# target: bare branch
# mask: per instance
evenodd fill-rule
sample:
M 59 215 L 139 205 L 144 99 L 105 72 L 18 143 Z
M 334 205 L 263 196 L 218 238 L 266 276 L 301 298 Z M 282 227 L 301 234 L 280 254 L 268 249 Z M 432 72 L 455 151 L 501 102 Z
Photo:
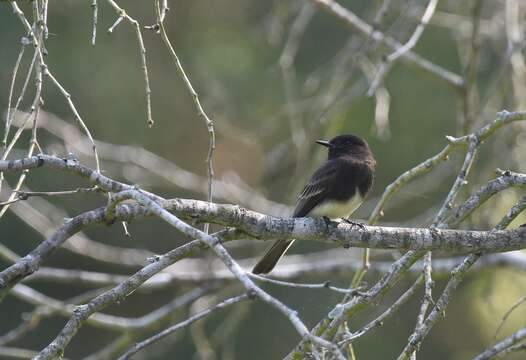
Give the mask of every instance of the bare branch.
M 151 337 L 136 344 L 122 355 L 118 360 L 124 360 L 129 359 L 137 352 L 171 334 L 187 327 L 193 323 L 203 318 L 216 311 L 245 300 L 246 300 L 250 297 L 246 294 L 227 299 L 211 307 L 196 314 L 181 322 L 170 327 Z
M 350 11 L 332 0 L 312 0 L 325 10 L 342 21 L 349 26 L 374 40 L 376 42 L 382 43 L 394 50 L 400 49 L 403 45 L 394 39 L 375 29 Z M 458 89 L 463 85 L 463 81 L 460 76 L 449 71 L 410 51 L 405 51 L 402 56 L 402 59 L 410 63 L 415 65 Z
M 14 359 L 31 359 L 38 354 L 37 353 L 37 352 L 30 350 L 20 348 L 8 347 L 0 346 L 0 356 L 7 358 Z M 64 358 L 64 360 L 68 359 Z
M 510 336 L 496 344 L 492 347 L 488 349 L 474 358 L 473 360 L 488 360 L 493 358 L 497 355 L 509 349 L 518 342 L 526 338 L 526 328 L 522 328 Z M 524 350 L 524 343 L 518 346 L 520 347 L 513 349 L 516 350 Z
M 383 79 L 395 61 L 413 48 L 417 43 L 424 31 L 427 24 L 430 20 L 434 13 L 439 0 L 430 0 L 415 30 L 409 40 L 403 45 L 398 48 L 394 52 L 387 56 L 386 60 L 382 62 L 377 71 L 376 75 L 369 88 L 367 93 L 370 97 L 375 93 L 380 83 L 382 83 Z
M 25 51 L 26 44 L 22 43 L 17 59 L 15 63 L 11 77 L 8 99 L 7 110 L 5 121 L 4 139 L 2 146 L 5 148 L 11 124 L 12 97 L 13 97 L 14 88 L 16 81 L 19 66 Z
M 268 282 L 277 285 L 296 288 L 319 289 L 323 289 L 323 288 L 331 290 L 339 293 L 346 294 L 354 294 L 359 293 L 359 289 L 348 289 L 336 287 L 332 285 L 329 281 L 322 283 L 317 284 L 297 283 L 283 281 L 274 279 L 267 277 L 254 274 L 249 274 L 249 276 L 253 278 L 264 282 Z
M 471 135 L 457 138 L 448 137 L 449 144 L 444 147 L 438 154 L 428 159 L 402 174 L 394 181 L 386 187 L 381 197 L 369 218 L 369 224 L 375 224 L 383 215 L 383 211 L 387 203 L 402 187 L 416 178 L 428 173 L 436 166 L 442 162 L 448 160 L 449 155 L 455 148 L 465 146 L 469 144 L 472 138 Z M 484 141 L 504 125 L 517 121 L 526 120 L 526 113 L 520 113 L 516 112 L 512 113 L 504 111 L 497 114 L 497 119 L 472 134 L 480 144 Z
M 187 89 L 191 96 L 198 114 L 204 121 L 208 131 L 209 139 L 209 147 L 206 161 L 207 165 L 208 187 L 207 200 L 212 203 L 213 197 L 213 179 L 214 175 L 213 166 L 213 156 L 215 149 L 215 137 L 214 122 L 209 117 L 203 108 L 198 94 L 195 90 L 176 52 L 169 39 L 164 27 L 163 18 L 163 11 L 166 12 L 166 6 L 163 5 L 162 10 L 159 6 L 159 2 L 157 0 L 155 10 L 156 8 L 157 25 L 159 28 L 161 37 L 165 45 L 168 49 L 178 72 L 182 78 Z M 205 232 L 208 232 L 208 225 L 205 223 Z
M 92 28 L 92 33 L 91 42 L 92 46 L 95 46 L 96 42 L 97 29 L 98 17 L 98 7 L 97 0 L 92 0 L 91 6 L 92 10 L 92 23 L 93 21 Z
M 109 330 L 126 331 L 143 330 L 151 327 L 156 324 L 161 323 L 172 315 L 174 311 L 194 301 L 210 291 L 212 287 L 202 286 L 204 287 L 196 287 L 188 292 L 177 297 L 172 301 L 140 317 L 134 318 L 123 317 L 99 313 L 96 313 L 86 319 L 87 322 Z M 81 301 L 77 301 L 73 304 L 68 304 L 45 295 L 25 285 L 19 284 L 13 288 L 11 293 L 15 296 L 27 302 L 40 307 L 44 313 L 55 313 L 68 317 L 75 313 L 76 305 Z
M 505 312 L 500 323 L 495 332 L 494 338 L 495 336 L 495 339 L 498 335 L 503 326 L 511 314 L 520 306 L 526 302 L 526 296 L 523 296 Z
M 354 229 L 348 223 L 327 227 L 323 221 L 316 219 L 280 219 L 245 210 L 235 206 L 212 204 L 195 200 L 172 200 L 164 201 L 152 194 L 146 196 L 160 201 L 164 208 L 204 222 L 212 222 L 236 227 L 253 237 L 262 238 L 291 238 L 335 242 L 345 247 L 394 248 L 420 250 L 429 250 L 438 249 L 450 251 L 489 252 L 509 251 L 523 248 L 525 245 L 522 236 L 525 229 L 490 231 L 491 232 L 432 229 L 419 229 L 376 227 L 364 227 L 364 229 Z M 33 272 L 37 269 L 41 261 L 73 234 L 88 225 L 108 221 L 107 215 L 104 209 L 98 209 L 80 215 L 70 220 L 46 241 L 41 243 L 36 249 L 16 264 L 0 273 L 1 290 Z M 41 155 L 32 158 L 8 161 L 0 161 L 0 170 L 7 171 L 18 170 L 46 165 L 50 167 L 75 173 L 88 179 L 107 191 L 130 190 L 135 188 L 110 179 L 75 162 L 45 155 Z M 508 172 L 490 182 L 473 195 L 455 211 L 448 224 L 458 223 L 492 195 L 512 185 L 526 186 L 526 175 Z M 117 207 L 115 215 L 124 220 L 152 213 L 128 204 Z M 196 235 L 192 229 L 191 234 Z
M 526 73 L 523 15 L 526 7 L 518 0 L 495 4 L 476 0 L 467 8 L 449 5 L 438 11 L 438 0 L 426 0 L 422 6 L 383 0 L 358 9 L 363 19 L 334 0 L 314 0 L 289 4 L 275 0 L 273 15 L 283 46 L 279 62 L 286 105 L 257 128 L 261 133 L 260 145 L 272 145 L 261 181 L 245 184 L 240 175 L 229 172 L 220 180 L 214 177 L 216 128 L 168 35 L 168 0 L 153 0 L 154 24 L 146 27 L 113 0 L 106 0 L 115 17 L 106 25 L 110 34 L 125 22 L 133 27 L 139 53 L 148 125 L 153 126 L 150 81 L 142 27 L 157 33 L 176 69 L 207 132 L 206 174 L 202 176 L 141 147 L 94 141 L 89 125 L 76 109 L 81 109 L 60 79 L 71 75 L 47 68 L 47 40 L 64 29 L 48 23 L 49 0 L 38 0 L 24 6 L 28 16 L 12 1 L 13 19 L 20 22 L 21 48 L 14 49 L 12 71 L 6 74 L 7 106 L 0 162 L 0 219 L 8 210 L 39 234 L 24 245 L 0 243 L 0 260 L 6 264 L 0 272 L 0 304 L 7 295 L 32 308 L 0 336 L 0 357 L 47 359 L 62 357 L 83 327 L 96 326 L 111 332 L 110 337 L 84 359 L 128 358 L 163 337 L 189 326 L 200 356 L 235 358 L 233 340 L 251 305 L 245 299 L 259 299 L 283 315 L 300 337 L 286 359 L 356 359 L 352 345 L 395 313 L 425 285 L 413 332 L 401 347 L 400 359 L 415 360 L 421 344 L 445 311 L 469 270 L 506 266 L 526 273 L 526 227 L 507 228 L 526 209 L 526 173 L 522 172 L 525 111 L 500 111 L 492 122 L 491 115 L 505 106 L 523 108 L 526 88 L 521 81 Z M 447 136 L 441 151 L 395 178 L 379 198 L 372 198 L 362 207 L 367 211 L 375 203 L 367 226 L 360 227 L 314 218 L 288 218 L 290 207 L 266 198 L 264 186 L 281 186 L 286 179 L 271 179 L 281 172 L 298 177 L 311 162 L 310 137 L 367 128 L 366 118 L 353 118 L 373 103 L 361 101 L 366 90 L 375 94 L 375 132 L 379 141 L 389 137 L 391 97 L 383 81 L 398 60 L 441 81 L 438 86 L 458 100 L 459 137 Z M 139 221 L 151 217 L 165 221 L 184 244 L 160 255 L 141 249 L 141 243 L 114 246 L 85 235 L 99 225 Z M 253 276 L 248 272 L 255 258 L 236 259 L 230 254 L 245 254 L 258 241 L 279 239 L 322 242 L 333 249 L 300 255 L 287 255 L 270 277 Z M 261 282 L 322 294 L 325 288 L 342 296 L 311 330 L 298 312 L 265 290 Z M 462 71 L 460 75 L 445 68 L 457 59 L 443 66 L 429 60 L 439 53 L 427 46 L 425 58 L 413 52 L 428 27 L 440 25 L 440 39 L 456 40 Z M 426 197 L 429 207 L 401 223 L 378 223 L 402 188 L 432 171 L 435 175 L 405 192 Z M 149 305 L 145 313 L 126 315 L 123 307 L 116 316 L 107 312 L 134 293 L 156 291 L 155 297 L 173 294 L 174 285 L 178 296 Z M 80 256 L 113 265 L 111 270 L 87 271 L 64 263 L 55 267 L 42 266 L 62 247 Z M 43 320 L 64 320 L 64 327 L 38 352 L 6 346 L 43 331 Z M 501 128 L 511 124 L 512 137 L 500 137 L 488 151 L 509 153 L 504 164 L 492 154 L 475 176 L 469 174 L 480 146 Z M 526 349 L 525 333 L 523 328 L 477 356 L 477 360 L 502 356 Z M 144 189 L 168 185 L 206 196 L 206 201 L 176 198 L 167 199 Z M 388 301 L 376 318 L 360 324 L 356 315 L 379 304 L 404 278 L 411 282 Z M 96 44 L 100 0 L 91 0 L 83 10 L 90 20 L 90 45 Z M 51 113 L 57 100 L 45 92 L 53 86 L 76 121 L 69 124 Z M 196 321 L 237 303 L 213 333 Z M 326 13 L 332 43 L 312 48 L 311 39 L 326 39 L 319 30 L 327 21 L 312 23 L 319 8 Z M 74 186 L 26 188 L 25 181 L 38 182 L 44 172 L 58 181 L 74 180 Z M 86 287 L 81 294 L 66 300 L 46 290 L 49 283 L 74 291 Z M 103 207 L 77 210 L 72 200 L 97 200 L 98 192 L 105 194 Z M 455 170 L 455 179 L 443 200 L 420 192 L 432 189 L 440 190 Z M 219 105 L 225 105 L 231 94 L 215 91 L 215 80 L 206 84 Z M 453 154 L 465 155 L 461 167 L 441 166 Z M 499 210 L 507 213 L 497 222 L 495 210 L 483 205 L 494 196 Z M 233 121 L 218 129 L 227 137 L 240 130 Z M 433 294 L 433 280 L 448 279 L 440 295 Z M 478 71 L 478 66 L 498 56 L 498 63 L 488 71 Z M 283 138 L 282 120 L 288 116 L 291 138 Z M 502 324 L 524 300 L 524 296 L 503 315 Z M 257 66 L 266 63 L 244 56 L 242 64 Z M 339 21 L 348 27 L 351 33 L 330 28 Z M 515 170 L 498 170 L 488 181 L 486 175 L 499 165 Z M 363 281 L 366 271 L 374 272 L 370 286 Z M 186 310 L 190 311 L 174 325 L 166 325 Z M 262 106 L 263 112 L 283 93 L 279 93 Z M 26 47 L 32 45 L 33 57 L 25 58 Z M 493 230 L 483 230 L 488 223 L 497 223 Z M 160 343 L 149 351 L 165 351 Z M 304 274 L 316 275 L 316 280 L 301 278 Z M 210 225 L 223 230 L 209 234 Z M 80 193 L 95 195 L 59 198 Z M 351 108 L 352 121 L 343 118 Z M 466 186 L 472 176 L 478 185 Z M 152 17 L 151 12 L 141 12 L 138 16 Z M 470 130 L 488 119 L 482 128 Z M 252 48 L 239 48 L 249 55 Z M 157 241 L 143 247 L 158 247 Z M 241 285 L 246 295 L 237 295 Z M 236 114 L 228 108 L 224 116 Z M 275 66 L 269 72 L 276 77 Z
M 471 254 L 451 272 L 451 277 L 442 294 L 429 315 L 420 327 L 412 334 L 407 345 L 399 356 L 397 360 L 404 360 L 409 359 L 410 355 L 415 351 L 423 338 L 427 335 L 431 328 L 441 316 L 441 315 L 449 303 L 455 290 L 463 279 L 468 269 L 480 258 L 481 254 Z
M 467 178 L 471 169 L 476 153 L 477 148 L 479 144 L 475 136 L 470 136 L 469 144 L 463 164 L 452 187 L 451 188 L 443 204 L 439 210 L 430 228 L 445 227 L 444 219 L 451 208 L 462 186 L 467 184 Z M 432 277 L 432 252 L 427 252 L 424 258 L 424 272 L 425 290 L 424 295 L 417 318 L 416 326 L 414 331 L 410 338 L 416 334 L 423 325 L 427 312 L 429 306 L 433 303 L 432 290 L 434 283 Z M 414 358 L 417 356 L 413 352 L 410 357 Z
M 73 316 L 62 331 L 60 335 L 39 354 L 37 358 L 52 358 L 58 354 L 62 353 L 64 349 L 83 323 L 92 315 L 117 301 L 123 300 L 148 279 L 160 271 L 181 258 L 188 255 L 189 252 L 202 246 L 199 241 L 193 241 L 156 258 L 152 263 L 147 265 L 129 278 L 114 288 L 98 296 L 87 304 L 77 307 L 73 313 Z
M 141 62 L 141 66 L 143 74 L 145 86 L 146 99 L 147 113 L 147 122 L 149 127 L 153 126 L 154 122 L 152 117 L 151 102 L 151 92 L 149 80 L 148 69 L 146 59 L 146 50 L 143 39 L 141 31 L 141 27 L 138 21 L 128 15 L 125 10 L 118 5 L 114 0 L 107 0 L 108 3 L 114 8 L 117 13 L 119 17 L 115 23 L 108 31 L 111 35 L 114 27 L 118 25 L 122 18 L 126 19 L 133 27 L 136 33 L 140 54 Z
M 357 339 L 361 337 L 371 330 L 377 327 L 382 326 L 384 321 L 391 316 L 404 304 L 415 294 L 424 281 L 424 277 L 420 276 L 406 292 L 405 292 L 390 306 L 379 316 L 375 319 L 364 326 L 358 331 L 354 333 L 350 334 L 341 341 L 340 341 L 339 345 L 342 346 L 349 342 L 355 341 Z

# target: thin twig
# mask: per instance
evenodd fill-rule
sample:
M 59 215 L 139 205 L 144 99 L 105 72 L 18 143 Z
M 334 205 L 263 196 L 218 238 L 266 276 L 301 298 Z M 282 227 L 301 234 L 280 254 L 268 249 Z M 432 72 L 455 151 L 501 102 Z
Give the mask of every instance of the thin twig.
M 429 21 L 433 15 L 439 0 L 429 0 L 428 4 L 415 30 L 409 40 L 403 45 L 397 48 L 393 53 L 389 54 L 379 67 L 376 73 L 376 75 L 367 92 L 367 96 L 372 96 L 376 91 L 386 74 L 392 66 L 395 61 L 413 48 L 417 43 L 424 31 Z
M 155 1 L 155 9 L 157 20 L 157 25 L 159 29 L 162 40 L 168 49 L 176 67 L 176 68 L 183 80 L 185 85 L 191 96 L 198 114 L 204 121 L 208 131 L 209 139 L 209 146 L 206 161 L 207 165 L 208 185 L 207 200 L 212 203 L 213 199 L 213 179 L 214 175 L 213 164 L 213 156 L 215 149 L 215 135 L 214 124 L 202 107 L 200 99 L 191 82 L 186 72 L 167 35 L 162 18 L 161 10 L 159 8 L 159 2 Z M 208 224 L 205 224 L 205 232 L 208 232 Z
M 174 325 L 154 335 L 147 339 L 137 343 L 117 359 L 122 360 L 130 359 L 134 354 L 148 346 L 177 331 L 185 328 L 197 321 L 216 311 L 250 298 L 246 293 L 235 297 L 229 298 L 217 304 L 212 307 L 202 311 L 177 324 Z
M 11 112 L 10 118 L 6 120 L 11 124 L 13 123 L 13 119 L 25 95 L 30 78 L 33 73 L 33 69 L 37 59 L 40 49 L 36 48 L 33 55 L 32 60 L 28 68 L 28 71 L 23 84 L 22 88 L 18 97 L 15 105 Z M 3 138 L 2 142 L 4 150 L 3 158 L 7 158 L 6 155 L 7 150 L 6 146 L 9 133 L 6 131 Z M 19 127 L 20 133 L 25 126 L 25 122 L 24 125 Z M 14 138 L 17 136 L 15 134 Z
M 136 34 L 139 47 L 141 62 L 141 66 L 143 73 L 145 88 L 146 97 L 147 113 L 147 122 L 149 127 L 153 126 L 154 122 L 152 117 L 151 102 L 151 92 L 149 80 L 148 69 L 146 59 L 146 50 L 143 39 L 141 31 L 141 27 L 138 21 L 128 15 L 125 10 L 118 5 L 115 1 L 111 0 L 107 0 L 110 5 L 114 8 L 117 13 L 119 17 L 112 27 L 107 31 L 110 33 L 114 30 L 112 29 L 119 24 L 123 17 L 125 19 L 134 27 Z
M 15 63 L 11 77 L 9 89 L 8 102 L 6 115 L 5 122 L 4 138 L 2 142 L 2 146 L 5 150 L 7 143 L 7 139 L 9 132 L 11 124 L 12 98 L 14 90 L 14 84 L 15 86 L 19 66 L 25 51 L 26 44 L 22 43 L 17 59 Z
M 457 177 L 446 198 L 438 212 L 431 226 L 432 228 L 445 227 L 443 222 L 447 214 L 451 209 L 462 186 L 466 185 L 468 176 L 475 158 L 477 148 L 479 144 L 477 137 L 473 135 L 469 137 L 469 144 L 462 167 L 459 171 Z M 425 291 L 417 318 L 416 325 L 412 337 L 423 326 L 429 306 L 433 303 L 432 290 L 434 286 L 434 282 L 432 278 L 432 252 L 427 252 L 423 259 L 424 263 L 424 267 Z M 410 357 L 414 358 L 417 353 L 413 353 Z
M 512 221 L 526 209 L 526 196 L 523 196 L 506 214 L 495 227 L 497 229 L 503 229 L 507 228 Z
M 56 86 L 61 94 L 65 97 L 69 107 L 73 114 L 75 119 L 79 124 L 83 130 L 90 141 L 92 146 L 92 150 L 94 155 L 96 167 L 97 172 L 101 172 L 100 162 L 99 160 L 98 151 L 94 140 L 89 129 L 83 121 L 74 104 L 69 93 L 52 74 L 46 66 L 44 72 L 47 77 L 51 79 L 52 83 Z
M 510 348 L 518 342 L 526 338 L 526 327 L 519 330 L 510 336 L 496 344 L 482 353 L 473 358 L 473 360 L 488 360 L 493 358 L 500 353 L 505 351 Z M 520 350 L 524 349 L 524 344 L 520 344 L 523 346 L 513 349 Z
M 17 141 L 23 130 L 26 124 L 31 118 L 33 119 L 32 134 L 30 144 L 27 153 L 28 157 L 32 156 L 35 149 L 38 145 L 36 138 L 37 124 L 37 119 L 42 101 L 41 97 L 42 93 L 43 79 L 42 77 L 45 66 L 42 53 L 43 45 L 43 30 L 46 26 L 41 13 L 37 2 L 33 2 L 34 25 L 30 30 L 32 35 L 32 39 L 35 46 L 36 65 L 34 69 L 35 73 L 35 96 L 31 106 L 31 109 L 26 118 L 23 125 L 15 134 L 12 140 L 2 156 L 2 159 L 6 159 L 9 153 Z M 0 211 L 0 219 L 4 215 L 9 208 L 11 201 L 15 199 L 16 194 L 12 193 Z M 14 2 L 13 7 L 26 28 L 30 25 L 23 13 Z M 19 190 L 22 186 L 26 178 L 28 172 L 24 171 L 20 176 L 13 190 Z M 2 173 L 0 180 L 4 177 Z M 36 34 L 32 32 L 34 28 Z
M 467 60 L 464 69 L 464 88 L 461 95 L 463 113 L 461 119 L 463 120 L 460 127 L 461 134 L 464 135 L 468 133 L 471 129 L 475 120 L 476 114 L 476 110 L 478 106 L 477 71 L 479 61 L 480 43 L 480 27 L 482 10 L 484 1 L 482 0 L 474 0 L 471 11 L 472 13 L 472 27 L 469 50 Z
M 403 46 L 399 42 L 377 30 L 350 11 L 339 4 L 332 0 L 311 0 L 319 5 L 325 10 L 334 16 L 341 20 L 354 29 L 367 36 L 369 36 L 376 42 L 383 43 L 391 49 L 396 50 Z M 460 89 L 463 83 L 463 79 L 458 75 L 441 67 L 418 55 L 409 50 L 403 53 L 402 59 L 416 65 L 422 69 L 451 85 L 456 89 Z
M 500 331 L 506 322 L 509 317 L 518 307 L 526 302 L 526 296 L 523 296 L 514 304 L 508 309 L 502 317 L 501 321 L 495 332 L 494 337 L 496 339 Z
M 407 345 L 397 359 L 400 360 L 407 360 L 415 351 L 422 340 L 442 315 L 449 303 L 454 292 L 463 279 L 467 272 L 476 261 L 480 258 L 481 254 L 472 254 L 467 257 L 451 272 L 451 277 L 442 293 L 431 312 L 422 325 L 410 337 Z
M 385 189 L 381 197 L 370 216 L 368 223 L 374 225 L 383 216 L 385 206 L 400 189 L 405 185 L 417 178 L 428 173 L 439 164 L 448 160 L 450 153 L 454 150 L 469 145 L 471 136 L 463 136 L 458 138 L 446 137 L 449 143 L 437 154 L 400 175 L 397 179 L 388 185 Z M 511 113 L 505 110 L 498 113 L 495 120 L 472 134 L 478 139 L 478 142 L 482 143 L 496 131 L 503 126 L 518 120 L 522 116 L 517 117 L 518 113 Z
M 299 97 L 296 80 L 295 60 L 304 34 L 308 26 L 316 13 L 316 9 L 311 2 L 304 2 L 298 14 L 292 23 L 289 34 L 279 59 L 279 64 L 281 71 L 282 81 L 284 89 L 284 99 L 287 112 L 291 140 L 296 149 L 296 166 L 291 179 L 295 179 L 299 176 L 306 157 L 310 153 L 306 147 L 310 144 L 307 140 L 306 131 L 303 121 L 303 117 L 297 105 Z
M 107 33 L 111 35 L 115 29 L 124 19 L 126 15 L 124 12 L 120 14 L 112 25 L 108 28 Z
M 17 195 L 19 199 L 25 200 L 29 197 L 38 196 L 58 196 L 76 194 L 81 193 L 98 192 L 102 192 L 100 188 L 96 187 L 84 188 L 78 188 L 73 190 L 57 191 L 51 191 L 47 192 L 43 191 L 24 191 L 18 190 L 14 191 Z
M 424 280 L 424 276 L 419 276 L 409 289 L 402 294 L 397 300 L 380 315 L 375 319 L 370 322 L 364 326 L 359 330 L 343 338 L 339 343 L 340 346 L 344 346 L 347 342 L 352 342 L 361 337 L 371 330 L 377 327 L 382 326 L 384 321 L 391 316 L 404 304 L 415 294 L 419 287 L 423 284 Z
M 339 293 L 346 294 L 356 294 L 361 291 L 357 289 L 352 289 L 336 287 L 332 285 L 329 281 L 322 283 L 311 284 L 303 283 L 297 283 L 278 280 L 254 274 L 249 274 L 249 276 L 253 278 L 261 281 L 283 286 L 296 288 L 317 289 L 321 289 L 325 288 Z
M 92 10 L 92 28 L 91 45 L 95 47 L 96 41 L 97 30 L 98 16 L 98 7 L 97 0 L 92 0 L 91 6 Z

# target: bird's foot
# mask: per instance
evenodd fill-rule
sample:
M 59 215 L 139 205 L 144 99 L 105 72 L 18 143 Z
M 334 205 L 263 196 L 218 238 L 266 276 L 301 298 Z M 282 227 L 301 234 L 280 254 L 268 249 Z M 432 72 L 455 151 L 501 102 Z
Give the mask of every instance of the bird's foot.
M 357 222 L 352 221 L 346 218 L 342 218 L 342 221 L 352 226 L 351 227 L 351 228 L 358 227 L 362 230 L 365 230 L 365 225 L 363 223 Z
M 325 216 L 323 216 L 322 219 L 324 220 L 326 227 L 327 231 L 328 231 L 332 223 L 331 219 Z

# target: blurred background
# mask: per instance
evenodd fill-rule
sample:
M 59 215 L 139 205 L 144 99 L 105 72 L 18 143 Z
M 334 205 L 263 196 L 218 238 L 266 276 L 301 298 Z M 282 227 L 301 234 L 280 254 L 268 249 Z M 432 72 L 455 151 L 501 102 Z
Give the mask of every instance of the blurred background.
M 494 120 L 499 110 L 526 110 L 526 67 L 524 59 L 525 5 L 520 1 L 441 1 L 413 52 L 465 80 L 465 86 L 455 85 L 400 57 L 370 97 L 367 93 L 378 68 L 393 50 L 381 45 L 309 2 L 297 0 L 172 1 L 164 26 L 215 127 L 217 146 L 213 160 L 216 181 L 214 201 L 235 204 L 272 215 L 287 216 L 307 178 L 327 154 L 313 142 L 343 133 L 355 133 L 367 139 L 379 162 L 373 192 L 355 216 L 367 219 L 386 186 L 400 174 L 439 152 L 446 144 L 445 136 L 465 135 Z M 167 197 L 206 199 L 207 131 L 158 33 L 143 30 L 152 96 L 153 128 L 148 128 L 143 74 L 135 30 L 124 20 L 109 36 L 106 31 L 119 16 L 105 1 L 99 1 L 97 45 L 91 46 L 92 11 L 87 1 L 49 2 L 47 52 L 45 59 L 52 73 L 70 93 L 80 115 L 98 143 L 104 174 Z M 224 310 L 136 355 L 137 359 L 280 359 L 300 340 L 288 320 L 261 302 L 248 302 Z M 526 293 L 526 279 L 522 270 L 509 267 L 485 267 L 469 272 L 446 313 L 423 343 L 419 359 L 470 359 L 495 341 L 495 332 L 505 312 Z M 131 275 L 152 254 L 160 254 L 188 241 L 160 220 L 148 219 L 129 224 L 130 237 L 125 236 L 122 226 L 93 227 L 74 237 L 44 265 L 52 267 Z M 66 218 L 106 204 L 103 196 L 91 193 L 49 198 L 34 197 L 12 205 L 0 221 L 1 244 L 20 255 L 27 253 Z M 189 276 L 157 290 L 140 291 L 105 312 L 122 316 L 141 316 L 198 286 L 220 286 L 211 294 L 173 313 L 163 327 L 181 320 L 204 305 L 243 291 L 234 280 L 205 280 L 215 271 L 213 256 L 204 252 L 178 269 Z M 430 174 L 404 187 L 387 207 L 381 223 L 396 226 L 428 226 L 441 205 L 463 160 L 463 153 L 457 153 Z M 72 151 L 85 165 L 96 166 L 89 145 L 62 94 L 45 78 L 38 141 L 45 152 L 62 156 Z M 502 128 L 482 146 L 462 199 L 494 177 L 496 168 L 525 172 L 526 137 L 521 123 Z M 412 35 L 428 2 L 419 0 L 339 1 L 342 5 L 379 30 L 404 44 Z M 357 359 L 393 359 L 401 352 L 413 328 L 421 297 L 421 292 L 381 327 L 355 343 Z M 6 117 L 10 81 L 25 31 L 7 1 L 0 4 L 0 112 Z M 309 327 L 314 325 L 341 299 L 341 295 L 327 290 L 296 289 L 264 284 L 264 288 L 298 311 Z M 156 329 L 128 335 L 86 324 L 67 349 L 66 356 L 72 360 L 91 356 L 120 338 L 141 339 Z M 472 229 L 491 229 L 524 192 L 511 189 L 495 196 L 460 226 Z M 44 316 L 32 330 L 10 345 L 39 351 L 53 339 L 67 320 L 63 315 Z M 65 190 L 88 185 L 75 177 L 41 168 L 30 172 L 24 186 L 33 191 Z M 53 298 L 67 300 L 97 287 L 81 283 L 55 282 L 37 278 L 27 284 Z M 21 323 L 34 306 L 10 295 L 0 309 L 0 336 Z M 325 282 L 347 287 L 354 272 L 344 265 L 327 270 L 301 272 L 289 279 L 301 282 Z M 249 267 L 269 244 L 253 241 L 227 244 L 233 255 Z M 380 304 L 359 315 L 351 326 L 356 329 L 386 308 L 416 277 L 409 275 Z M 338 254 L 357 262 L 362 251 L 355 249 L 324 253 L 332 248 L 325 244 L 299 243 L 289 254 Z M 143 26 L 156 22 L 152 3 L 122 1 L 120 5 Z M 499 333 L 499 339 L 525 326 L 526 308 L 518 307 Z M 29 45 L 21 61 L 14 99 L 18 96 L 34 52 Z M 26 130 L 8 158 L 19 158 L 26 153 L 31 131 Z M 32 79 L 19 110 L 28 112 L 35 89 Z M 6 200 L 19 175 L 8 174 L 3 188 L 2 201 Z M 393 261 L 399 253 L 372 252 L 372 261 Z M 372 285 L 381 273 L 371 270 L 363 281 Z M 448 277 L 438 275 L 435 295 L 442 289 Z M 19 6 L 31 19 L 31 5 L 22 1 Z M 21 111 L 14 116 L 14 130 L 22 117 Z M 523 215 L 511 227 L 526 222 Z M 191 279 L 194 270 L 204 277 Z M 1 269 L 10 263 L 0 258 Z

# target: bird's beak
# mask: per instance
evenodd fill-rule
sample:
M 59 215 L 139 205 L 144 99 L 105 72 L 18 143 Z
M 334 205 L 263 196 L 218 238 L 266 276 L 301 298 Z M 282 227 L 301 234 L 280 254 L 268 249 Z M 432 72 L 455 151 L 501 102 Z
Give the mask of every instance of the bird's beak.
M 329 141 L 321 140 L 317 140 L 316 143 L 326 147 L 331 147 L 331 145 Z

